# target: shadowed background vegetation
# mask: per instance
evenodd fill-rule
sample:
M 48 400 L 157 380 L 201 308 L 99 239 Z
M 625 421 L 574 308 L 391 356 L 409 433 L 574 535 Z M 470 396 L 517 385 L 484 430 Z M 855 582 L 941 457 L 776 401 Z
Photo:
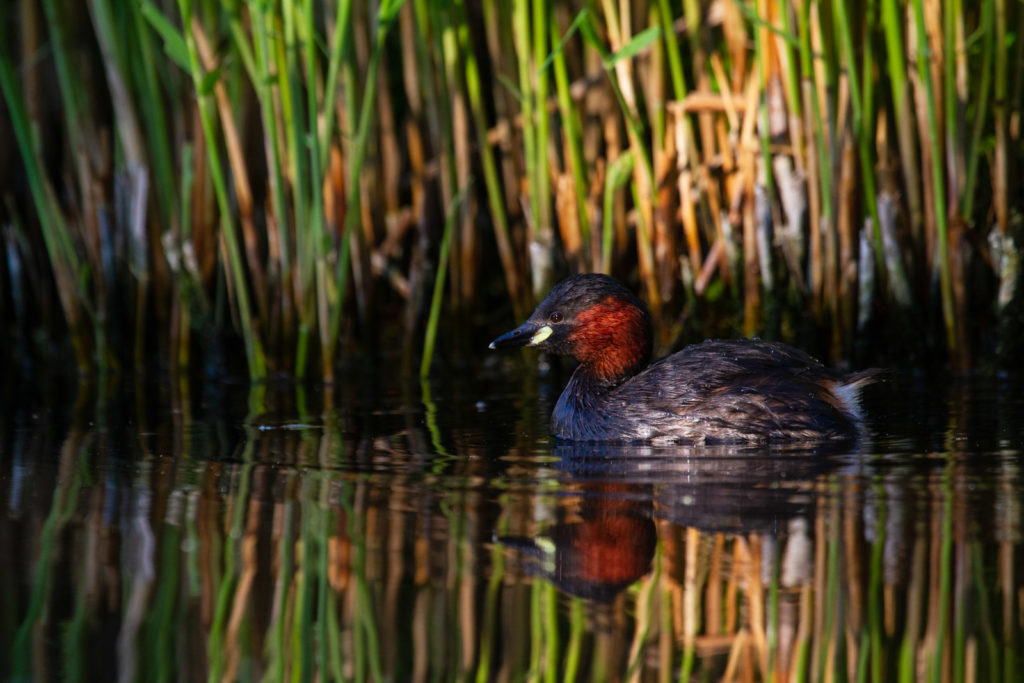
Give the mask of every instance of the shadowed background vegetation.
M 652 1 L 350 2 L 159 0 L 22 1 L 8 11 L 1 43 L 0 210 L 0 315 L 4 355 L 24 358 L 69 338 L 80 370 L 141 365 L 155 357 L 174 369 L 234 360 L 255 379 L 278 372 L 332 379 L 341 350 L 405 344 L 407 364 L 427 372 L 438 337 L 458 348 L 525 315 L 553 281 L 573 270 L 611 271 L 638 290 L 662 324 L 661 348 L 694 338 L 747 334 L 800 340 L 833 362 L 878 354 L 879 340 L 896 358 L 926 357 L 961 369 L 997 351 L 1020 351 L 1020 177 L 1024 7 L 1008 0 Z

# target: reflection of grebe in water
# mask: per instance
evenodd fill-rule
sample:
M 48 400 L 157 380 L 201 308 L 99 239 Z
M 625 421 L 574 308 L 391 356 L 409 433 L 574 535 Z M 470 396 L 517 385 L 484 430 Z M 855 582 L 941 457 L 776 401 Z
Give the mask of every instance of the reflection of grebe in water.
M 531 559 L 530 566 L 533 572 L 542 575 L 566 593 L 597 600 L 610 599 L 649 572 L 656 544 L 655 526 L 650 516 L 650 501 L 636 496 L 636 487 L 629 484 L 608 483 L 579 486 L 579 497 L 568 495 L 579 502 L 572 510 L 561 509 L 566 518 L 549 527 L 542 538 L 503 537 L 498 540 L 503 544 L 524 551 Z
M 557 442 L 553 454 L 561 458 L 555 466 L 563 472 L 556 523 L 544 530 L 540 538 L 502 537 L 499 541 L 530 556 L 529 568 L 569 594 L 596 600 L 609 600 L 647 574 L 659 539 L 655 519 L 707 533 L 778 533 L 789 521 L 813 515 L 815 498 L 807 485 L 842 464 L 821 450 L 789 451 L 781 457 L 762 448 L 729 446 L 660 448 L 620 444 L 590 444 L 579 442 Z

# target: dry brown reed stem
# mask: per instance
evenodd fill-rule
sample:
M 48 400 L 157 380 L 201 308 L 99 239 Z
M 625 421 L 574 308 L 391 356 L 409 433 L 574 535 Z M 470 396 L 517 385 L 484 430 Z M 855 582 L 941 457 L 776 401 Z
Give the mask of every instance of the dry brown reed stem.
M 748 555 L 747 566 L 747 596 L 750 612 L 748 621 L 751 631 L 757 665 L 763 677 L 769 677 L 769 655 L 766 628 L 767 620 L 766 597 L 767 591 L 762 573 L 763 557 L 762 538 L 756 534 L 749 534 L 746 538 Z
M 705 589 L 704 630 L 710 634 L 718 634 L 722 632 L 722 584 L 723 560 L 725 552 L 725 535 L 719 531 L 713 537 L 708 569 L 707 585 Z
M 217 79 L 214 88 L 214 93 L 234 184 L 239 216 L 242 225 L 248 269 L 253 281 L 253 286 L 256 293 L 255 298 L 261 312 L 261 317 L 266 317 L 267 298 L 262 294 L 266 291 L 264 270 L 259 253 L 259 244 L 253 220 L 253 202 L 251 189 L 248 177 L 248 170 L 238 133 L 234 121 L 232 106 L 222 79 Z M 191 26 L 199 56 L 205 70 L 210 73 L 217 69 L 218 65 L 202 25 L 197 18 L 193 16 Z
M 686 571 L 685 556 L 686 551 L 684 537 L 685 531 L 663 519 L 656 519 L 656 534 L 662 549 L 662 585 L 658 588 L 669 612 L 667 625 L 673 638 L 681 641 L 684 621 L 683 607 L 685 596 L 685 580 L 681 580 Z
M 815 634 L 828 636 L 824 633 L 826 601 L 822 596 L 827 596 L 827 546 L 829 537 L 826 518 L 829 513 L 828 506 L 817 506 L 814 519 L 813 536 L 814 557 L 813 563 L 812 593 L 816 598 L 813 603 L 813 617 L 809 630 Z M 823 665 L 826 654 L 824 650 L 824 637 L 815 637 L 812 642 L 811 652 L 809 658 L 810 670 L 816 677 Z M 819 483 L 815 487 L 815 493 L 823 497 L 828 495 L 827 485 Z
M 407 477 L 399 476 L 392 486 L 393 498 L 387 503 L 389 510 L 387 517 L 386 548 L 386 567 L 383 583 L 383 602 L 382 619 L 378 626 L 382 633 L 395 633 L 404 628 L 401 613 L 404 601 L 400 597 L 403 577 L 412 576 L 412 568 L 406 565 L 403 549 L 406 539 L 406 532 L 404 515 L 394 513 L 396 509 L 414 509 L 415 501 L 410 500 Z M 396 638 L 385 638 L 380 644 L 382 662 L 396 662 L 403 653 L 399 652 L 399 645 Z
M 508 122 L 516 119 L 519 114 L 518 106 L 513 93 L 510 89 L 496 85 L 492 89 L 496 126 L 487 132 L 488 144 L 499 146 L 499 155 L 504 193 L 504 204 L 510 216 L 518 215 L 518 193 L 516 184 L 512 179 L 524 177 L 525 171 L 521 155 L 514 153 L 515 148 L 522 149 L 522 140 L 513 141 Z M 481 3 L 484 14 L 485 34 L 489 57 L 495 74 L 512 74 L 515 67 L 512 57 L 512 46 L 508 31 L 500 30 L 505 24 L 505 18 L 498 15 L 499 3 Z M 491 134 L 495 129 L 504 133 L 492 139 Z M 478 135 L 482 136 L 484 131 L 478 131 Z
M 801 679 L 802 671 L 795 660 L 805 648 L 809 647 L 813 624 L 813 615 L 815 602 L 812 584 L 808 581 L 801 586 L 799 596 L 799 608 L 798 627 L 792 650 L 792 656 L 790 660 L 790 672 L 789 681 L 795 683 Z
M 849 608 L 848 615 L 844 620 L 848 633 L 858 633 L 864 629 L 862 607 L 866 602 L 864 587 L 860 579 L 864 575 L 861 559 L 864 552 L 858 541 L 864 534 L 859 522 L 860 496 L 861 492 L 856 485 L 844 485 L 841 504 L 843 509 L 842 520 L 843 555 L 843 570 L 846 575 L 846 584 L 849 598 Z
M 736 186 L 730 205 L 731 223 L 742 225 L 744 270 L 744 307 L 743 328 L 745 336 L 753 336 L 760 325 L 761 301 L 761 279 L 754 198 L 758 147 L 754 137 L 755 116 L 744 117 L 737 150 L 740 182 Z M 755 112 L 760 85 L 758 75 L 755 70 L 750 76 L 747 88 L 747 111 Z
M 724 672 L 722 676 L 722 681 L 753 681 L 750 663 L 742 660 L 750 648 L 750 635 L 748 630 L 744 628 L 737 632 L 733 638 Z
M 687 527 L 686 532 L 682 601 L 682 620 L 681 641 L 684 648 L 693 647 L 699 626 L 699 616 L 700 588 L 698 582 L 700 558 L 702 544 L 700 531 L 693 527 Z
M 628 670 L 630 674 L 627 680 L 633 683 L 639 682 L 643 669 L 640 663 L 652 626 L 652 614 L 657 612 L 652 605 L 656 593 L 657 579 L 657 572 L 653 572 L 641 580 L 636 602 L 634 628 L 627 660 L 629 664 Z
M 256 550 L 258 541 L 257 533 L 250 529 L 243 538 L 241 545 L 242 571 L 235 588 L 229 620 L 224 639 L 227 661 L 222 680 L 236 680 L 238 669 L 242 654 L 242 649 L 239 642 L 239 635 L 245 615 L 250 603 L 252 587 L 257 574 Z M 250 515 L 249 519 L 259 519 L 254 515 Z M 253 502 L 251 507 L 257 508 L 258 504 Z
M 922 673 L 929 671 L 936 653 L 946 651 L 947 642 L 939 642 L 943 626 L 940 621 L 941 611 L 938 607 L 943 601 L 941 586 L 943 518 L 941 501 L 931 500 L 932 512 L 928 521 L 929 551 L 926 587 L 928 604 L 936 609 L 928 609 L 928 615 L 919 649 L 919 662 L 923 669 Z
M 1003 627 L 1002 632 L 1003 642 L 1012 642 L 1015 618 L 1019 619 L 1019 613 L 1015 606 L 1015 601 L 1020 601 L 1020 587 L 1015 576 L 1015 552 L 1014 543 L 1008 539 L 999 541 L 998 556 L 999 565 L 998 570 L 998 580 L 1001 591 L 1002 603 Z
M 855 307 L 857 290 L 858 220 L 857 167 L 857 152 L 850 128 L 846 126 L 843 130 L 838 183 L 839 188 L 836 221 L 838 237 L 838 295 L 835 314 L 837 324 L 833 324 L 834 336 L 834 348 L 842 348 L 854 331 Z M 844 77 L 841 90 L 849 86 Z M 870 224 L 862 228 L 870 233 Z
M 655 260 L 659 301 L 670 299 L 675 283 L 678 279 L 679 265 L 676 255 L 678 251 L 670 225 L 675 223 L 673 210 L 678 197 L 673 191 L 673 184 L 669 182 L 673 158 L 678 153 L 675 147 L 675 137 L 669 134 L 665 104 L 667 80 L 664 41 L 656 41 L 646 63 L 641 63 L 645 87 L 645 98 L 648 104 L 648 118 L 652 119 L 652 197 L 654 201 L 651 211 Z M 652 5 L 649 10 L 650 25 L 658 25 L 658 11 Z
M 192 215 L 190 220 L 192 248 L 195 257 L 199 278 L 205 288 L 210 289 L 216 266 L 216 239 L 214 233 L 214 215 L 212 186 L 209 175 L 209 167 L 204 161 L 206 154 L 206 143 L 199 117 L 198 105 L 190 107 L 191 119 L 190 123 L 191 139 L 190 143 L 193 147 L 192 187 L 182 189 L 192 195 L 191 207 Z
M 938 252 L 937 245 L 938 236 L 935 197 L 936 192 L 935 185 L 942 180 L 934 178 L 932 160 L 934 155 L 941 155 L 942 151 L 926 143 L 929 139 L 928 109 L 929 105 L 925 84 L 921 82 L 917 70 L 913 69 L 909 73 L 909 81 L 911 85 L 917 128 L 917 138 L 926 142 L 920 146 L 921 155 L 922 185 L 924 204 L 924 232 L 925 242 L 924 259 L 928 272 L 933 273 L 938 266 L 936 257 Z M 912 4 L 908 4 L 908 36 L 907 45 L 908 61 L 914 63 L 919 52 L 918 41 L 927 40 L 927 36 L 918 35 L 912 16 L 913 9 Z
M 468 109 L 464 93 L 454 69 L 457 59 L 453 54 L 452 58 L 451 71 L 446 70 L 449 80 L 449 90 L 452 112 L 452 133 L 454 140 L 454 158 L 457 188 L 465 188 L 469 185 L 471 158 L 469 143 L 471 137 Z M 459 268 L 452 270 L 453 286 L 459 293 L 458 298 L 460 305 L 472 300 L 476 286 L 476 267 L 478 250 L 471 209 L 472 201 L 463 202 L 459 210 L 460 216 L 458 238 L 455 244 L 459 258 Z
M 626 125 L 626 132 L 636 161 L 633 172 L 638 214 L 636 245 L 640 275 L 652 313 L 657 317 L 661 307 L 661 299 L 655 271 L 656 264 L 650 238 L 653 227 L 653 204 L 654 180 L 650 176 L 650 168 L 642 160 L 647 158 L 644 141 L 637 138 L 632 126 Z M 629 2 L 622 1 L 617 12 L 610 0 L 603 0 L 604 13 L 608 26 L 609 39 L 613 53 L 619 51 L 632 37 Z M 626 109 L 625 115 L 639 121 L 639 116 L 632 60 L 620 59 L 614 63 L 616 78 Z
M 669 125 L 675 140 L 677 183 L 679 195 L 679 220 L 683 226 L 691 278 L 695 280 L 702 267 L 702 257 L 698 222 L 696 209 L 698 197 L 695 186 L 695 176 L 688 161 L 689 156 L 686 129 L 685 113 L 670 109 Z
M 812 308 L 819 320 L 823 313 L 825 299 L 824 282 L 825 282 L 822 238 L 823 214 L 820 171 L 818 165 L 818 155 L 812 151 L 804 158 L 808 199 L 809 282 Z M 802 137 L 809 141 L 808 148 L 815 144 L 822 144 L 820 140 L 815 143 L 814 131 L 813 110 L 810 101 L 814 96 L 813 85 L 809 74 L 801 73 L 800 94 L 803 103 L 802 110 Z M 796 12 L 802 12 L 801 3 L 796 3 Z

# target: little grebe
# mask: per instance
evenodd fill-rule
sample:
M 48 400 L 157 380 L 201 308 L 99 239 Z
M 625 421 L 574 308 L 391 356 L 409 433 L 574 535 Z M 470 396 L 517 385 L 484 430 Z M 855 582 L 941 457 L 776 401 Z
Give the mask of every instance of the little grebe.
M 877 371 L 870 370 L 848 376 L 828 369 L 802 351 L 780 343 L 752 339 L 712 341 L 691 345 L 676 353 L 649 364 L 652 347 L 651 318 L 644 304 L 614 278 L 599 274 L 583 274 L 568 278 L 557 284 L 525 323 L 492 341 L 490 348 L 533 346 L 558 354 L 572 356 L 580 362 L 554 409 L 550 426 L 556 436 L 570 440 L 676 442 L 696 443 L 721 442 L 807 441 L 855 438 L 861 429 L 859 390 L 872 380 Z

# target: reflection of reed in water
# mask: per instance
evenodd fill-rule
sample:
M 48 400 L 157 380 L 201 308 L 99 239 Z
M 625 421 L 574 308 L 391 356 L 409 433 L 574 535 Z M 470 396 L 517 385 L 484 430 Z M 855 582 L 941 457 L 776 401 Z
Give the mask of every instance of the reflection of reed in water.
M 358 426 L 319 421 L 310 428 L 252 428 L 240 443 L 200 424 L 155 436 L 117 437 L 105 430 L 75 429 L 60 443 L 55 431 L 29 439 L 2 435 L 0 534 L 16 559 L 0 569 L 0 661 L 9 662 L 7 674 L 46 678 L 76 671 L 129 679 L 271 679 L 316 677 L 343 680 L 703 679 L 1013 679 L 1019 663 L 1014 646 L 1021 639 L 1019 467 L 1014 453 L 997 454 L 983 464 L 959 457 L 956 440 L 934 458 L 878 460 L 812 457 L 686 452 L 665 459 L 656 452 L 599 454 L 593 459 L 558 448 L 553 459 L 522 447 L 496 453 L 455 432 L 423 430 L 421 414 L 395 415 L 387 418 L 407 426 L 384 437 L 360 436 Z M 531 539 L 524 549 L 492 542 L 494 537 Z M 544 572 L 550 558 L 563 562 L 561 574 Z M 140 459 L 119 455 L 142 443 Z M 438 442 L 458 456 L 437 457 Z

